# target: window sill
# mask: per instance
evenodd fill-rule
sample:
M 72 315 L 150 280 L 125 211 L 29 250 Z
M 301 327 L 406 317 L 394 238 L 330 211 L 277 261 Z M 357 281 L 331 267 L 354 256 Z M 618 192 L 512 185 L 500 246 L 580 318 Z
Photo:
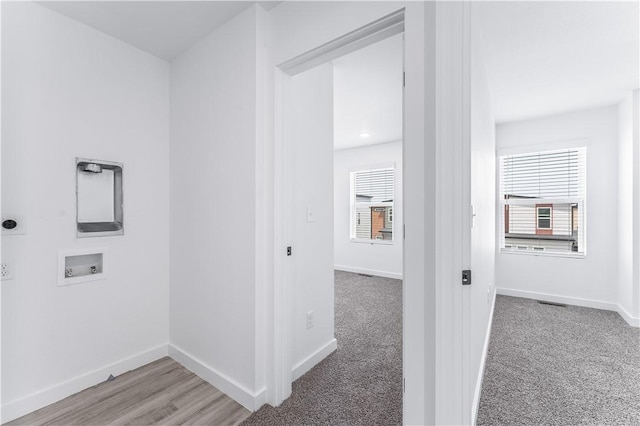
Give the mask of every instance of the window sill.
M 391 240 L 384 240 L 364 239 L 356 239 L 352 238 L 351 240 L 350 238 L 350 242 L 355 243 L 359 243 L 375 245 L 393 245 L 395 241 Z
M 525 256 L 556 257 L 565 258 L 582 259 L 586 259 L 586 253 L 570 253 L 548 252 L 539 251 L 523 250 L 519 250 L 503 249 L 499 249 L 499 254 L 504 254 Z

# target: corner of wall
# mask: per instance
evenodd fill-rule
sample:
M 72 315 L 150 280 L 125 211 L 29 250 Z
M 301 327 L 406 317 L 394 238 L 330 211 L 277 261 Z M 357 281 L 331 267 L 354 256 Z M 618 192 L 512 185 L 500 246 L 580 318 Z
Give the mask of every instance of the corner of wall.
M 256 391 L 248 389 L 230 377 L 178 347 L 172 344 L 168 344 L 168 355 L 177 362 L 249 410 L 253 412 L 260 408 L 266 401 L 266 389 L 263 387 Z

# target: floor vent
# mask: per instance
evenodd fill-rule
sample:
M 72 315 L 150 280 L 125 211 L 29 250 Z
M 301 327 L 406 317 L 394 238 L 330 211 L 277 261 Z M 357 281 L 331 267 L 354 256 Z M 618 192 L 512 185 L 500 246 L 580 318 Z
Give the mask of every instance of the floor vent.
M 567 305 L 566 304 L 551 302 L 547 301 L 537 300 L 537 301 L 539 304 L 555 306 L 560 307 L 567 307 Z
M 366 277 L 373 277 L 372 275 L 360 273 L 357 275 L 361 276 Z

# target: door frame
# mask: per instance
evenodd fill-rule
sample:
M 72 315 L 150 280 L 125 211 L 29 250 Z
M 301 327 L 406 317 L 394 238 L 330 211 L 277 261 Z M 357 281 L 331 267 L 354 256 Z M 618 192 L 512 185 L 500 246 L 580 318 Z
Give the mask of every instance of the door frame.
M 292 219 L 292 147 L 286 133 L 287 88 L 291 77 L 313 67 L 403 32 L 405 49 L 408 42 L 420 54 L 412 58 L 412 66 L 408 70 L 405 62 L 405 72 L 414 77 L 412 91 L 406 91 L 403 97 L 403 148 L 404 176 L 408 175 L 407 168 L 423 179 L 402 179 L 412 194 L 424 194 L 424 171 L 418 170 L 425 166 L 419 158 L 424 155 L 424 80 L 418 78 L 424 71 L 424 4 L 413 3 L 392 13 L 296 57 L 286 61 L 275 67 L 274 76 L 275 100 L 274 119 L 274 196 L 275 201 L 274 218 L 274 352 L 275 370 L 271 404 L 278 405 L 291 395 L 292 341 L 293 324 L 292 269 L 295 258 L 286 256 L 286 249 L 293 237 Z M 431 355 L 426 358 L 430 363 L 425 363 L 425 318 L 424 262 L 418 259 L 424 259 L 424 210 L 423 197 L 416 197 L 412 202 L 405 201 L 403 210 L 413 209 L 411 214 L 404 213 L 404 227 L 416 231 L 408 238 L 402 238 L 403 252 L 403 376 L 415 379 L 404 384 L 403 415 L 405 422 L 418 423 L 432 423 L 434 394 L 435 390 L 424 384 L 425 369 L 435 369 L 435 361 Z M 409 261 L 404 253 L 410 249 L 414 255 Z M 414 148 L 406 150 L 408 144 Z M 400 229 L 398 235 L 405 234 Z
M 403 238 L 403 423 L 408 424 L 461 424 L 470 417 L 468 399 L 463 393 L 468 390 L 468 341 L 464 337 L 468 332 L 468 301 L 464 300 L 460 280 L 461 270 L 468 266 L 470 254 L 463 249 L 469 243 L 470 203 L 468 71 L 468 5 L 461 2 L 403 2 L 404 51 L 405 89 L 403 99 Z M 285 193 L 292 174 L 287 165 L 289 153 L 284 136 L 284 89 L 292 68 L 285 66 L 301 55 L 275 66 L 274 121 L 274 250 L 273 301 L 273 315 L 269 317 L 267 334 L 274 340 L 268 339 L 267 358 L 275 373 L 267 379 L 268 402 L 277 406 L 291 394 L 291 283 L 287 281 L 288 260 L 285 249 L 290 238 L 284 218 L 291 208 Z M 332 50 L 332 41 L 306 53 Z M 340 40 L 359 31 L 355 30 L 335 40 Z
M 288 134 L 286 121 L 288 104 L 290 79 L 297 74 L 405 31 L 405 7 L 329 42 L 288 60 L 275 67 L 274 76 L 274 124 L 274 246 L 275 250 L 274 263 L 274 302 L 273 325 L 275 370 L 273 387 L 272 404 L 278 405 L 291 395 L 292 383 L 293 285 L 292 281 L 295 257 L 286 256 L 286 249 L 294 238 L 293 216 L 293 146 Z

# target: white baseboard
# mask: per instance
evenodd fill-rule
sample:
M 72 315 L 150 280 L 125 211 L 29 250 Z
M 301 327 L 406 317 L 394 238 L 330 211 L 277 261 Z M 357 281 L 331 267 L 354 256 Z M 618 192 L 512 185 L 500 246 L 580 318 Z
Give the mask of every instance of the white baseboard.
M 259 391 L 255 393 L 246 388 L 232 379 L 191 355 L 182 349 L 170 343 L 168 351 L 170 357 L 201 378 L 245 407 L 249 410 L 253 412 L 260 408 L 266 401 L 266 388 L 263 388 Z
M 336 270 L 355 273 L 370 275 L 382 277 L 403 280 L 403 274 L 399 273 L 389 272 L 376 270 L 353 267 L 341 265 L 334 265 L 334 269 Z
M 636 317 L 633 317 L 629 312 L 625 310 L 622 306 L 618 305 L 617 307 L 617 311 L 622 318 L 631 326 L 636 327 L 640 327 L 640 318 Z
M 305 359 L 295 365 L 292 369 L 292 381 L 296 380 L 310 370 L 321 361 L 337 349 L 337 341 L 334 337 L 332 340 Z
M 147 364 L 168 355 L 167 344 L 164 344 L 92 371 L 86 373 L 71 379 L 15 400 L 2 404 L 2 417 L 1 422 L 4 423 L 15 419 L 65 398 L 76 393 L 105 381 L 111 373 L 115 376 L 137 368 Z
M 577 306 L 599 309 L 612 311 L 620 314 L 625 321 L 630 325 L 636 327 L 640 327 L 640 318 L 636 318 L 632 316 L 618 304 L 610 302 L 606 302 L 588 299 L 577 298 L 550 294 L 503 288 L 498 288 L 497 293 L 501 295 L 511 296 L 532 299 Z
M 584 307 L 614 311 L 617 311 L 617 304 L 613 303 L 594 300 L 570 297 L 551 294 L 527 291 L 504 288 L 498 288 L 497 293 L 501 295 L 511 296 L 532 299 L 565 304 Z
M 492 296 L 492 302 L 491 302 L 489 318 L 482 351 L 482 356 L 474 393 L 473 402 L 473 425 L 476 425 L 483 379 L 491 334 L 492 324 L 495 306 L 496 292 L 494 289 Z

